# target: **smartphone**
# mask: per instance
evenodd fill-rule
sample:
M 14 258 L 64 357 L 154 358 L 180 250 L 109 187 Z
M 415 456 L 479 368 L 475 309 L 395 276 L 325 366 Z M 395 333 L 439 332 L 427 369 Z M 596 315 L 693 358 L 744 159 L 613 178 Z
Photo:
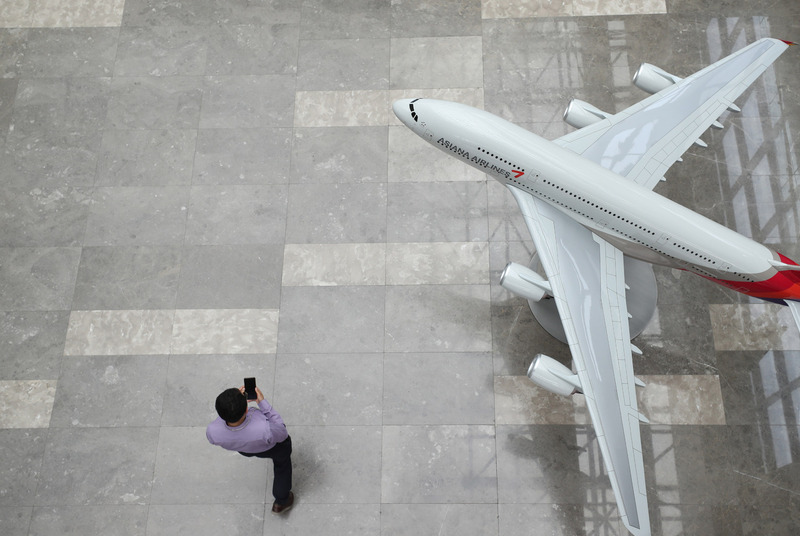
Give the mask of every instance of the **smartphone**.
M 256 382 L 255 378 L 252 377 L 248 378 L 244 378 L 245 395 L 248 401 L 257 399 L 256 386 Z

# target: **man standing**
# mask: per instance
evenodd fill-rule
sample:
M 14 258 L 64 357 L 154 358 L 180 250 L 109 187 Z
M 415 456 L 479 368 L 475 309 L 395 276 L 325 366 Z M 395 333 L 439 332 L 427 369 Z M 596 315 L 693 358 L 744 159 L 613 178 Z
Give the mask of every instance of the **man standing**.
M 248 408 L 248 402 L 244 392 L 244 386 L 239 389 L 233 388 L 225 390 L 217 397 L 215 405 L 219 417 L 208 425 L 206 434 L 209 442 L 248 457 L 272 458 L 274 466 L 273 495 L 275 499 L 271 512 L 278 514 L 285 512 L 293 506 L 294 496 L 292 490 L 292 466 L 290 457 L 292 450 L 291 438 L 281 417 L 264 398 L 262 392 L 256 387 L 258 408 Z

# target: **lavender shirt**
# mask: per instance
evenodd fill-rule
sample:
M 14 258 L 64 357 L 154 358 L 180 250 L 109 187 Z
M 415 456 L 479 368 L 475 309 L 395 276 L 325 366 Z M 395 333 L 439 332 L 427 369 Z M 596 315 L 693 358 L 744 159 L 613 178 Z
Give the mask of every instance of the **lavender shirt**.
M 220 446 L 228 450 L 250 453 L 259 453 L 271 449 L 274 445 L 287 439 L 288 432 L 281 417 L 265 399 L 258 404 L 259 408 L 249 407 L 244 423 L 236 427 L 230 427 L 222 418 L 218 417 L 208 425 L 206 433 L 208 439 L 211 444 Z

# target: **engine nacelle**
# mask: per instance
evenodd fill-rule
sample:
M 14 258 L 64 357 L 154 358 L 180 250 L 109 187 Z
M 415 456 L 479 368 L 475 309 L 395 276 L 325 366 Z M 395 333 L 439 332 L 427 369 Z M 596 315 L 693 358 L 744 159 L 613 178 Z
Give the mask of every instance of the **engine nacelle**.
M 682 80 L 682 78 L 671 74 L 658 67 L 647 63 L 642 63 L 633 78 L 633 84 L 644 91 L 654 94 Z
M 542 354 L 538 354 L 532 362 L 528 370 L 527 375 L 532 381 L 541 387 L 551 392 L 564 396 L 568 396 L 581 391 L 580 382 L 577 375 L 561 363 L 546 355 Z
M 563 115 L 563 120 L 570 125 L 579 129 L 600 121 L 611 115 L 599 109 L 588 103 L 578 99 L 570 99 L 570 101 Z
M 517 263 L 510 262 L 503 271 L 500 278 L 500 285 L 514 294 L 532 301 L 537 302 L 541 300 L 544 296 L 551 292 L 551 288 L 549 284 L 542 276 L 530 269 Z

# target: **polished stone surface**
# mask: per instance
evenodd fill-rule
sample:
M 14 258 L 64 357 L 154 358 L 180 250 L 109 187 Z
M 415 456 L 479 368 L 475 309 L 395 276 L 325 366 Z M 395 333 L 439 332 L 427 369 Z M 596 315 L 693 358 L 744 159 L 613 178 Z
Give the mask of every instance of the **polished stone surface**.
M 2 535 L 162 534 L 415 535 L 625 534 L 583 398 L 559 398 L 533 386 L 524 374 L 539 351 L 568 364 L 568 350 L 537 325 L 525 303 L 497 284 L 506 262 L 530 260 L 530 238 L 515 203 L 503 186 L 425 144 L 392 115 L 391 102 L 404 96 L 449 99 L 487 109 L 550 139 L 567 133 L 560 114 L 573 96 L 615 113 L 645 97 L 629 80 L 642 61 L 684 76 L 764 35 L 800 41 L 800 3 L 788 0 L 570 0 L 257 0 L 24 0 L 0 3 L 0 529 Z M 648 387 L 637 390 L 640 409 L 651 421 L 641 427 L 653 535 L 795 535 L 800 527 L 800 337 L 786 309 L 749 299 L 677 270 L 655 268 L 660 301 L 654 318 L 635 342 L 643 351 L 633 366 Z M 800 123 L 800 68 L 794 46 L 737 101 L 743 112 L 723 115 L 724 128 L 703 134 L 709 148 L 693 147 L 656 191 L 792 257 L 799 258 L 798 145 Z M 270 467 L 211 446 L 203 436 L 217 393 L 251 375 L 286 420 L 294 441 L 296 507 L 286 516 L 272 516 Z

